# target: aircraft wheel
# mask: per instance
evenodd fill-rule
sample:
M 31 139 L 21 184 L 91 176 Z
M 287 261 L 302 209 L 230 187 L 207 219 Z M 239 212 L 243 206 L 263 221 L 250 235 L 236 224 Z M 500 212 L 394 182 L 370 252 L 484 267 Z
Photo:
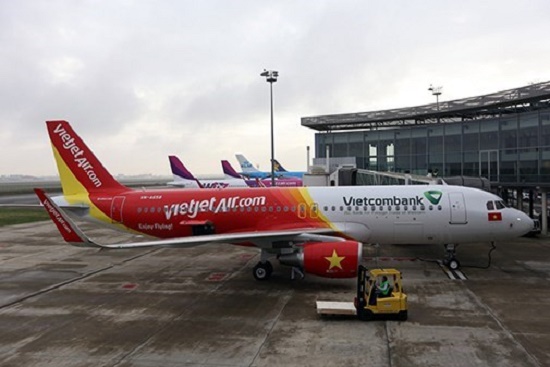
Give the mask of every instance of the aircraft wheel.
M 259 281 L 264 281 L 268 279 L 269 279 L 273 270 L 272 266 L 270 262 L 267 262 L 263 263 L 259 262 L 253 269 L 253 274 L 255 279 Z
M 459 261 L 454 258 L 451 258 L 448 263 L 448 267 L 452 270 L 458 270 L 460 267 L 460 265 Z

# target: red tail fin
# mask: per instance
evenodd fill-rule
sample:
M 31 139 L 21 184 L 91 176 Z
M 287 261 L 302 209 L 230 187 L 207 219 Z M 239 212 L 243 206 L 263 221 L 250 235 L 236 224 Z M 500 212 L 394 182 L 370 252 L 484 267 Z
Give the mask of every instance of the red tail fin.
M 70 124 L 66 121 L 47 121 L 47 126 L 59 172 L 64 194 L 69 195 L 101 190 L 127 190 L 127 188 L 114 179 L 80 137 L 75 133 Z

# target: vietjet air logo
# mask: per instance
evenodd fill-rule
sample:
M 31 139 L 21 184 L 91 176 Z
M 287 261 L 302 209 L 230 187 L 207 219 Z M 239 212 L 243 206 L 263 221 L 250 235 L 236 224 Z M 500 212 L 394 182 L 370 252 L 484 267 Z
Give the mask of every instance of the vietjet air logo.
M 61 123 L 54 128 L 53 132 L 59 136 L 62 142 L 61 145 L 62 148 L 70 152 L 77 167 L 84 171 L 84 172 L 95 187 L 99 187 L 102 186 L 102 182 L 98 177 L 93 166 L 84 155 L 85 151 L 76 144 L 75 140 L 63 127 Z
M 329 257 L 325 257 L 326 260 L 329 261 L 330 265 L 328 270 L 330 270 L 334 268 L 338 268 L 343 269 L 341 263 L 345 258 L 346 257 L 340 256 L 339 257 L 335 249 L 333 249 L 332 255 Z
M 440 201 L 442 197 L 442 192 L 434 190 L 431 190 L 426 192 L 425 191 L 424 195 L 430 202 L 431 204 L 435 205 L 439 204 Z

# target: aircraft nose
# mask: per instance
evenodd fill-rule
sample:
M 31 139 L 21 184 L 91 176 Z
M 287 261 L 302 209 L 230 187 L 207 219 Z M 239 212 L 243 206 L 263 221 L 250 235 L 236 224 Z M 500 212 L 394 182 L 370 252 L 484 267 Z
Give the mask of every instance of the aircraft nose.
M 534 229 L 534 222 L 529 216 L 522 212 L 518 210 L 517 209 L 517 214 L 514 219 L 510 224 L 513 230 L 514 229 L 519 235 L 523 235 L 529 232 L 533 229 Z

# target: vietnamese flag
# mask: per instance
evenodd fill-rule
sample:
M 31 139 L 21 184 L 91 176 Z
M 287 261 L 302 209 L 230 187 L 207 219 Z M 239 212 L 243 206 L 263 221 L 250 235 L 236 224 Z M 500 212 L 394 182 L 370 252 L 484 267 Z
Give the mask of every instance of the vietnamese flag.
M 502 221 L 502 213 L 500 212 L 489 212 L 488 215 L 488 221 Z

